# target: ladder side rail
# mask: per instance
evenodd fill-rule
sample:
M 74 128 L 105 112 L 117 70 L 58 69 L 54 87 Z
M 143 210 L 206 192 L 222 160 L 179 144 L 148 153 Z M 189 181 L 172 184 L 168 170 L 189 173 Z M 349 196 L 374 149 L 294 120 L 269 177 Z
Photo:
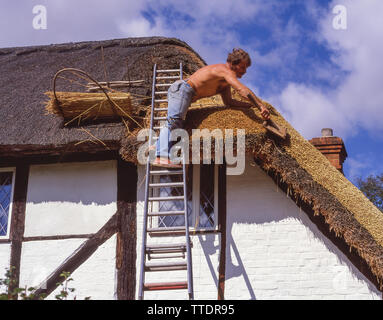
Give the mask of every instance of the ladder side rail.
M 189 229 L 188 214 L 187 194 L 186 177 L 185 151 L 183 156 L 184 160 L 183 167 L 184 171 L 183 175 L 184 183 L 184 191 L 185 197 L 184 195 L 185 223 L 185 227 L 186 249 L 187 261 L 188 279 L 188 289 L 189 299 L 192 300 L 194 299 L 193 294 L 193 285 L 192 264 L 191 248 L 190 241 Z
M 192 261 L 190 241 L 189 229 L 188 214 L 187 196 L 186 169 L 186 153 L 184 149 L 183 154 L 183 172 L 184 194 L 184 200 L 185 222 L 185 226 L 186 248 L 188 277 L 188 291 L 189 299 L 192 300 L 194 299 L 193 288 Z M 183 80 L 183 66 L 181 61 L 180 66 L 180 80 Z
M 146 166 L 145 192 L 144 206 L 143 229 L 142 239 L 141 256 L 141 268 L 140 273 L 139 294 L 138 299 L 141 300 L 143 299 L 143 293 L 145 277 L 145 265 L 147 234 L 148 205 L 149 191 L 150 169 L 150 155 L 148 155 Z M 157 65 L 155 63 L 153 70 L 152 98 L 151 107 L 151 115 L 149 137 L 149 146 L 152 141 L 152 131 L 154 119 L 155 91 Z

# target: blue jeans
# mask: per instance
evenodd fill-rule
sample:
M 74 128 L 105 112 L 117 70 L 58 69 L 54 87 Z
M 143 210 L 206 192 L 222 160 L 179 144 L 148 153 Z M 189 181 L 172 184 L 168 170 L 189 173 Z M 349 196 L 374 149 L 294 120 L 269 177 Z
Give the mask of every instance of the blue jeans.
M 170 140 L 170 131 L 179 128 L 183 128 L 183 124 L 186 117 L 187 111 L 191 103 L 193 97 L 196 93 L 194 89 L 184 80 L 178 80 L 169 87 L 167 96 L 168 98 L 168 107 L 167 124 L 161 129 L 159 138 L 156 145 L 156 156 L 159 157 L 168 158 L 171 147 L 174 142 Z

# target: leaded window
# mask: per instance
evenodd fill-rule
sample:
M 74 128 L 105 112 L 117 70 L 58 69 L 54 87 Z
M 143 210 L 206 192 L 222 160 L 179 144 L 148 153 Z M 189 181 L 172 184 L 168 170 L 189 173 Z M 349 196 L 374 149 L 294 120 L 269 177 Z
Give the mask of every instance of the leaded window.
M 189 227 L 197 229 L 211 229 L 216 227 L 217 223 L 217 212 L 218 194 L 217 190 L 218 172 L 218 166 L 212 165 L 189 165 L 187 172 L 187 196 Z M 164 227 L 181 226 L 185 225 L 185 221 L 184 216 L 159 216 L 158 221 L 158 227 Z M 159 211 L 177 211 L 185 209 L 183 200 L 163 201 L 159 202 Z M 158 196 L 162 197 L 169 196 L 177 196 L 183 194 L 183 188 L 176 188 L 161 188 L 158 192 Z M 171 175 L 161 177 L 160 183 L 171 182 L 182 182 L 182 177 L 178 175 Z
M 13 186 L 13 181 L 14 171 L 10 170 L 0 169 L 0 237 L 7 237 L 9 233 L 9 229 L 11 209 L 12 200 Z

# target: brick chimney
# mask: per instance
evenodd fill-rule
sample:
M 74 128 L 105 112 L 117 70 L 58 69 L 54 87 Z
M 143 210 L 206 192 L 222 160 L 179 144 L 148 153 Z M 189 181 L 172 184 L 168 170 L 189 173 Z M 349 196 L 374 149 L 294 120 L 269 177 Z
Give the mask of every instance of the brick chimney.
M 330 128 L 325 128 L 321 130 L 322 136 L 309 140 L 309 142 L 313 144 L 318 150 L 322 152 L 331 163 L 334 166 L 343 174 L 343 163 L 347 156 L 347 154 L 343 140 L 341 138 L 333 136 L 333 130 Z

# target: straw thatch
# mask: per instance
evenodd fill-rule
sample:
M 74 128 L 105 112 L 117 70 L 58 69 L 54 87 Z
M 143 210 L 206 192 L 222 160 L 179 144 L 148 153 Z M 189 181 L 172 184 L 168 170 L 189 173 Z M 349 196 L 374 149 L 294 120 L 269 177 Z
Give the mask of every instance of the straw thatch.
M 128 118 L 132 116 L 132 109 L 131 96 L 129 93 L 121 92 L 117 92 L 107 93 L 111 101 L 108 100 L 107 96 L 103 93 L 64 92 L 56 92 L 57 100 L 52 92 L 46 92 L 45 94 L 51 99 L 46 104 L 46 111 L 63 117 L 67 124 L 68 124 L 76 120 L 79 124 L 82 120 L 104 120 L 117 119 L 120 117 L 126 117 Z
M 271 112 L 271 118 L 279 125 L 287 128 L 288 138 L 284 141 L 267 132 L 263 125 L 257 109 L 230 108 L 224 107 L 218 96 L 195 103 L 191 106 L 186 117 L 186 128 L 191 135 L 193 129 L 206 129 L 210 130 L 219 129 L 245 129 L 246 135 L 246 152 L 254 156 L 257 163 L 268 173 L 273 176 L 277 176 L 280 182 L 285 184 L 288 193 L 312 209 L 315 214 L 323 217 L 329 231 L 342 238 L 349 247 L 355 249 L 359 256 L 366 262 L 380 287 L 383 285 L 383 215 L 367 198 L 330 163 L 326 157 L 296 131 L 277 111 L 273 106 L 265 102 Z M 135 161 L 135 151 L 140 145 L 135 141 L 134 134 L 129 134 L 124 138 L 120 152 L 122 157 L 130 161 Z M 212 152 L 214 152 L 214 143 L 212 143 Z
M 47 99 L 44 93 L 53 89 L 52 82 L 54 75 L 63 68 L 76 68 L 86 72 L 99 82 L 108 81 L 143 81 L 124 90 L 134 97 L 150 97 L 151 91 L 153 64 L 157 63 L 159 68 L 166 69 L 178 68 L 181 61 L 186 73 L 190 74 L 205 64 L 197 53 L 184 42 L 173 38 L 148 37 L 72 43 L 27 47 L 5 48 L 0 49 L 0 102 L 1 106 L 0 145 L 0 159 L 7 157 L 22 157 L 28 154 L 61 154 L 65 149 L 67 153 L 106 149 L 101 143 L 81 142 L 94 139 L 92 135 L 115 150 L 127 126 L 119 117 L 110 121 L 83 121 L 80 126 L 86 126 L 86 131 L 78 127 L 65 126 L 62 118 L 54 114 L 46 114 L 45 103 Z M 75 92 L 88 90 L 74 81 L 71 82 L 63 78 L 70 78 L 85 84 L 90 80 L 78 79 L 68 73 L 57 79 L 56 91 Z M 133 112 L 140 112 L 139 108 L 134 104 Z M 102 60 L 102 50 L 105 56 Z

